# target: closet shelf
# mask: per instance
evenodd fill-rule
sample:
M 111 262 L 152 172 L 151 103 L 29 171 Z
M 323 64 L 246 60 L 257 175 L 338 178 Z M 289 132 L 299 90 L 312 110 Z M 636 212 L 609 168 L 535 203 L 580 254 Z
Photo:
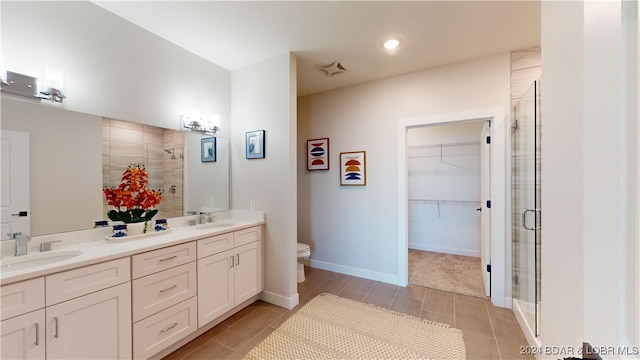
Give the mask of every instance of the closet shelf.
M 475 206 L 479 206 L 481 202 L 480 201 L 458 200 L 445 200 L 425 199 L 409 199 L 409 202 L 413 202 L 429 204 L 444 205 L 460 205 Z

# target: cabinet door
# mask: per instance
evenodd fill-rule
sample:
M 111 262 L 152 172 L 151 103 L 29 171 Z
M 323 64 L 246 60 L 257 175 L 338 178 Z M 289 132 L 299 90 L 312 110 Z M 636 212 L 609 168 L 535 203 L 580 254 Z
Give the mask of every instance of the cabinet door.
M 234 249 L 235 257 L 234 273 L 235 283 L 235 301 L 237 305 L 262 291 L 262 257 L 261 240 L 238 247 Z
M 54 305 L 46 308 L 46 333 L 47 359 L 130 359 L 132 355 L 131 332 L 131 283 L 126 283 Z
M 29 313 L 0 322 L 1 332 L 1 359 L 45 359 L 45 310 L 41 309 Z
M 235 262 L 234 252 L 230 250 L 224 252 L 197 260 L 198 274 L 198 326 L 201 327 L 231 309 L 235 306 L 233 286 L 234 278 L 233 269 Z

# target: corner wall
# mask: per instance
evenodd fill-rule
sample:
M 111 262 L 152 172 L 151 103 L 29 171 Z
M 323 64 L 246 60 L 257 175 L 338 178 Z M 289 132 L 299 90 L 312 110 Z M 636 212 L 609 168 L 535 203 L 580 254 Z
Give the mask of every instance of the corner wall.
M 232 209 L 249 210 L 251 201 L 255 200 L 255 210 L 266 211 L 266 222 L 263 241 L 264 257 L 264 277 L 265 291 L 262 296 L 264 300 L 290 309 L 298 303 L 296 275 L 297 209 L 296 197 L 297 191 L 295 166 L 297 161 L 297 155 L 295 151 L 297 124 L 296 118 L 295 57 L 287 53 L 232 72 L 232 106 L 231 153 L 231 189 Z M 265 159 L 245 159 L 245 132 L 265 129 Z

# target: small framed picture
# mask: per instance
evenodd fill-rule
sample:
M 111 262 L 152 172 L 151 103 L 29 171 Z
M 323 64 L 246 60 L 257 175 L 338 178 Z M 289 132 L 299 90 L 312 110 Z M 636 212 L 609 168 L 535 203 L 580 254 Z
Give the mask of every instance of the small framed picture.
M 246 132 L 246 159 L 250 159 L 265 158 L 265 130 L 258 130 L 254 131 Z
M 307 140 L 307 171 L 322 170 L 329 170 L 329 138 L 322 138 L 318 139 Z
M 366 186 L 366 151 L 356 151 L 354 152 L 344 152 L 340 153 L 340 185 L 347 186 Z
M 216 162 L 216 137 L 209 137 L 207 138 L 201 138 L 201 162 Z

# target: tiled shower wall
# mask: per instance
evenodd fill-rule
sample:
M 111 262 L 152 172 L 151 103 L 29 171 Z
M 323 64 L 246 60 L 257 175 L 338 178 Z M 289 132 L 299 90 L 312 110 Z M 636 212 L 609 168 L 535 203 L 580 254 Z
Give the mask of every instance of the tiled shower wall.
M 534 289 L 522 289 L 520 285 L 526 283 L 523 279 L 530 275 L 521 272 L 520 269 L 527 266 L 521 263 L 520 251 L 524 251 L 524 241 L 520 240 L 521 229 L 521 203 L 523 199 L 519 199 L 519 177 L 516 173 L 518 169 L 518 161 L 516 147 L 518 146 L 514 130 L 512 133 L 512 231 L 512 254 L 513 298 L 527 298 L 529 294 L 523 294 Z M 511 101 L 512 109 L 516 106 L 528 89 L 532 86 L 533 82 L 541 78 L 541 51 L 539 47 L 515 51 L 511 53 Z M 538 140 L 536 155 L 538 183 L 535 190 L 540 194 L 541 178 L 541 158 L 540 143 Z M 540 113 L 540 106 L 537 107 L 538 115 L 536 134 L 537 138 L 540 139 L 542 127 Z M 540 276 L 540 258 L 538 255 L 536 280 L 539 288 Z M 536 240 L 536 250 L 540 255 L 541 238 L 539 230 Z M 539 195 L 536 208 L 541 208 Z M 540 105 L 539 98 L 536 103 Z M 537 295 L 539 301 L 540 291 Z
M 136 123 L 107 118 L 103 118 L 103 157 L 102 161 L 103 177 L 103 188 L 117 186 L 126 167 L 133 163 L 143 163 L 149 174 L 149 188 L 160 189 L 163 195 L 163 199 L 157 208 L 159 212 L 154 218 L 169 218 L 183 215 L 183 190 L 184 150 L 185 136 L 182 132 Z M 103 212 L 106 218 L 107 211 L 111 209 L 103 198 Z

